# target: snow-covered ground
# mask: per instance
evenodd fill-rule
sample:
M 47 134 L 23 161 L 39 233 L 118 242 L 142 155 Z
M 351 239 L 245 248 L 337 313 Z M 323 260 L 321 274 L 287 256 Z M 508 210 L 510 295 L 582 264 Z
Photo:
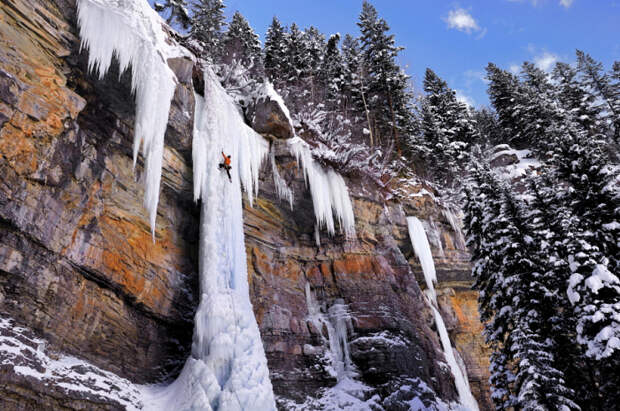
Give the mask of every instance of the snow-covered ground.
M 87 362 L 71 356 L 59 355 L 49 352 L 46 341 L 35 337 L 31 331 L 23 327 L 16 326 L 14 321 L 9 318 L 0 318 L 0 365 L 12 367 L 14 373 L 23 376 L 28 379 L 35 379 L 48 386 L 58 389 L 75 398 L 83 396 L 100 401 L 114 402 L 128 410 L 138 410 L 142 406 L 141 399 L 141 394 L 137 386 L 126 380 L 110 372 L 101 369 Z

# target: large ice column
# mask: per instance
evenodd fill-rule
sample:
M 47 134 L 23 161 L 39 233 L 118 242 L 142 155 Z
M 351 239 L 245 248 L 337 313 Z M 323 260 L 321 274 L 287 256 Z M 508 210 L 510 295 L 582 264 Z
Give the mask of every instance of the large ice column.
M 428 292 L 430 293 L 432 301 L 436 303 L 436 295 L 434 285 L 437 281 L 435 267 L 430 247 L 422 222 L 416 217 L 407 217 L 409 235 L 414 250 L 421 264 Z
M 466 372 L 459 365 L 448 334 L 444 321 L 437 307 L 436 294 L 434 286 L 437 281 L 435 267 L 429 243 L 422 222 L 416 217 L 407 217 L 410 238 L 415 252 L 421 264 L 427 286 L 426 293 L 429 305 L 433 313 L 445 356 L 454 378 L 461 405 L 468 410 L 478 410 L 478 405 L 471 392 Z
M 355 238 L 355 220 L 352 204 L 346 184 L 342 176 L 331 169 L 326 170 L 314 160 L 308 144 L 298 137 L 289 140 L 289 145 L 298 162 L 303 168 L 305 180 L 309 186 L 313 202 L 314 212 L 319 228 L 326 228 L 330 236 L 335 234 L 335 218 L 339 223 L 341 228 L 347 238 Z
M 275 403 L 262 341 L 249 297 L 244 239 L 241 189 L 243 184 L 250 199 L 256 191 L 259 169 L 268 152 L 268 143 L 244 123 L 236 106 L 219 84 L 211 71 L 205 71 L 205 97 L 195 95 L 196 105 L 193 153 L 194 165 L 195 195 L 202 199 L 200 238 L 200 303 L 195 316 L 195 325 L 191 355 L 177 380 L 167 388 L 150 396 L 148 406 L 162 410 L 215 410 L 226 411 L 275 410 Z M 232 156 L 232 183 L 218 165 L 222 160 L 222 152 Z
M 168 66 L 165 59 L 188 54 L 183 49 L 167 42 L 166 34 L 162 31 L 162 20 L 150 6 L 146 0 L 78 0 L 78 21 L 82 47 L 89 50 L 88 70 L 98 72 L 100 79 L 106 74 L 111 65 L 113 56 L 118 59 L 121 73 L 130 68 L 132 76 L 132 91 L 135 96 L 136 112 L 135 116 L 133 158 L 135 167 L 138 153 L 141 148 L 145 159 L 145 191 L 144 204 L 148 212 L 152 230 L 154 234 L 162 167 L 164 144 L 164 136 L 167 125 L 170 106 L 177 83 L 176 76 Z

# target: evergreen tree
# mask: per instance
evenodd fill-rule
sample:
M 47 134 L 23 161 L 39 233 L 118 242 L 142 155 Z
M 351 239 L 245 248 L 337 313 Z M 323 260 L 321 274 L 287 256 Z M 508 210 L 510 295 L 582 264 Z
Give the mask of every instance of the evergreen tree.
M 490 81 L 489 92 L 490 99 L 498 115 L 500 125 L 509 136 L 509 142 L 517 148 L 532 148 L 542 157 L 546 156 L 554 143 L 549 133 L 549 128 L 562 120 L 562 114 L 554 98 L 553 88 L 548 82 L 546 73 L 527 62 L 523 66 L 523 82 L 510 73 L 500 69 L 491 63 L 487 66 L 487 73 Z
M 191 23 L 191 20 L 187 8 L 187 4 L 186 0 L 164 0 L 163 3 L 156 2 L 154 5 L 155 10 L 160 13 L 163 13 L 169 10 L 169 15 L 166 21 L 169 25 L 175 24 L 179 24 L 183 29 L 188 29 Z
M 265 71 L 270 80 L 277 84 L 278 83 L 284 81 L 283 77 L 286 70 L 286 65 L 288 60 L 287 49 L 287 37 L 285 29 L 275 15 L 271 24 L 266 33 L 264 48 L 264 63 Z
M 352 37 L 350 34 L 346 34 L 343 40 L 341 49 L 344 66 L 344 80 L 342 86 L 342 92 L 344 99 L 345 114 L 351 113 L 353 118 L 363 118 L 365 114 L 363 94 L 365 92 L 361 78 L 361 52 L 359 42 L 356 38 Z
M 215 60 L 220 57 L 221 53 L 222 29 L 225 24 L 225 20 L 223 12 L 224 7 L 223 0 L 195 0 L 192 8 L 193 12 L 192 21 L 192 27 L 190 32 L 190 36 L 201 44 L 205 49 L 211 59 Z
M 327 104 L 330 109 L 337 109 L 343 90 L 343 85 L 345 80 L 344 75 L 344 63 L 338 45 L 340 38 L 340 34 L 334 34 L 329 39 L 326 46 L 325 53 L 319 73 L 319 77 L 320 85 L 325 89 L 325 99 Z
M 608 114 L 605 117 L 613 126 L 612 134 L 615 141 L 620 143 L 620 99 L 617 97 L 620 92 L 618 88 L 618 83 L 614 84 L 613 79 L 608 74 L 604 72 L 602 64 L 596 61 L 589 55 L 579 50 L 576 51 L 577 59 L 577 68 L 581 75 L 581 87 L 591 93 L 603 102 L 600 112 Z
M 395 46 L 394 36 L 387 33 L 390 28 L 385 20 L 378 17 L 376 9 L 368 2 L 364 1 L 358 24 L 361 34 L 362 66 L 362 79 L 368 90 L 368 96 L 366 104 L 369 108 L 369 125 L 374 131 L 378 141 L 382 138 L 390 138 L 401 151 L 399 133 L 406 132 L 411 122 L 411 113 L 409 104 L 411 96 L 408 90 L 408 83 L 409 77 L 401 70 L 396 61 L 398 54 L 403 48 Z
M 558 85 L 557 98 L 563 108 L 569 112 L 573 121 L 579 123 L 584 129 L 589 131 L 595 127 L 600 110 L 595 106 L 595 96 L 587 92 L 581 87 L 577 77 L 577 71 L 567 63 L 558 62 L 553 71 L 553 77 Z
M 236 60 L 247 67 L 260 60 L 261 47 L 259 38 L 243 15 L 240 12 L 236 11 L 232 18 L 227 31 L 224 36 L 223 42 L 224 50 L 224 62 L 229 63 Z
M 560 200 L 564 202 L 572 213 L 569 230 L 573 237 L 567 245 L 571 272 L 568 289 L 568 295 L 573 306 L 577 321 L 577 340 L 586 347 L 586 354 L 591 358 L 598 360 L 620 356 L 620 279 L 613 273 L 618 273 L 618 257 L 620 253 L 618 242 L 620 231 L 620 197 L 618 189 L 614 185 L 618 177 L 617 168 L 610 167 L 598 142 L 574 130 L 570 130 L 565 138 L 559 142 L 553 161 L 559 179 L 569 186 L 563 191 Z
M 474 288 L 479 290 L 480 315 L 485 324 L 485 334 L 493 349 L 491 369 L 492 398 L 499 409 L 511 408 L 532 410 L 545 409 L 580 409 L 574 401 L 574 392 L 566 382 L 563 369 L 557 366 L 566 358 L 557 358 L 557 344 L 553 337 L 553 329 L 558 326 L 558 302 L 561 298 L 556 291 L 557 279 L 546 271 L 546 255 L 536 239 L 540 234 L 532 224 L 523 206 L 514 196 L 511 191 L 487 170 L 476 167 L 472 170 L 472 181 L 474 185 L 467 188 L 465 225 L 474 264 L 473 273 L 475 280 Z
M 316 28 L 311 26 L 304 31 L 304 48 L 306 51 L 306 57 L 304 65 L 307 69 L 307 75 L 313 77 L 317 75 L 323 63 L 323 59 L 326 51 L 326 43 L 325 36 Z
M 523 148 L 529 145 L 528 139 L 523 135 L 519 121 L 519 114 L 517 110 L 523 106 L 523 100 L 524 100 L 518 78 L 514 75 L 498 67 L 490 62 L 486 69 L 489 82 L 488 90 L 489 98 L 497 114 L 499 125 L 508 138 L 505 142 L 510 144 L 518 148 Z
M 442 80 L 431 70 L 427 68 L 424 81 L 424 89 L 427 94 L 422 104 L 422 156 L 426 159 L 438 181 L 444 184 L 452 183 L 466 160 L 470 145 L 478 140 L 476 126 L 465 105 L 457 100 L 455 92 L 448 87 L 446 82 Z
M 307 45 L 304 32 L 302 32 L 295 22 L 289 28 L 288 36 L 286 38 L 286 48 L 287 56 L 286 63 L 284 66 L 283 75 L 287 82 L 292 85 L 303 85 L 303 80 L 309 75 L 310 70 Z

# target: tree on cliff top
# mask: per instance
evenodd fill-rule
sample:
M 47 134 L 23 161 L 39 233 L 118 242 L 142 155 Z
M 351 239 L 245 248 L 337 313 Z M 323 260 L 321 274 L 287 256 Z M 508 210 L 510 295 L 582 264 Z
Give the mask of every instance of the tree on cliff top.
M 221 55 L 222 28 L 226 25 L 223 11 L 225 7 L 222 0 L 195 0 L 192 6 L 193 15 L 190 36 L 201 44 L 206 50 L 206 52 L 213 61 Z
M 154 3 L 154 7 L 157 12 L 163 13 L 169 10 L 169 15 L 165 22 L 171 25 L 176 23 L 180 25 L 183 29 L 189 29 L 191 22 L 187 8 L 187 4 L 186 0 L 164 0 L 163 3 L 158 2 Z

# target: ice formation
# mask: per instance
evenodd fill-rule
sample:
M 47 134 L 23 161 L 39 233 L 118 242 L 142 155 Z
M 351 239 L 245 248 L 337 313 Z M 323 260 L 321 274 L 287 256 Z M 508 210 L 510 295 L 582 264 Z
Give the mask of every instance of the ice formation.
M 167 126 L 170 106 L 177 83 L 177 78 L 167 64 L 167 58 L 188 55 L 182 48 L 169 44 L 163 31 L 161 19 L 145 0 L 78 0 L 78 22 L 80 29 L 81 47 L 89 49 L 88 69 L 103 78 L 111 66 L 113 57 L 118 59 L 121 74 L 131 67 L 132 91 L 135 96 L 136 109 L 134 131 L 133 160 L 135 166 L 140 148 L 145 158 L 145 191 L 144 204 L 148 212 L 152 231 L 154 235 L 162 167 L 164 144 L 164 136 Z
M 436 304 L 436 295 L 434 285 L 437 281 L 435 267 L 430 247 L 422 222 L 416 217 L 407 217 L 409 235 L 414 250 L 421 264 L 428 292 L 430 293 L 432 301 Z
M 202 199 L 199 264 L 201 299 L 195 318 L 195 325 L 191 355 L 177 380 L 168 387 L 148 389 L 146 404 L 148 409 L 171 410 L 275 410 L 275 403 L 262 341 L 249 297 L 244 239 L 241 188 L 243 184 L 250 200 L 257 187 L 259 169 L 268 152 L 268 143 L 244 123 L 238 108 L 220 85 L 211 71 L 205 70 L 205 96 L 196 95 L 194 141 L 193 146 L 195 195 Z M 232 185 L 226 175 L 218 166 L 222 159 L 221 151 L 232 156 Z
M 312 196 L 315 215 L 319 228 L 326 228 L 329 235 L 335 235 L 335 225 L 334 221 L 336 218 L 347 239 L 355 237 L 355 222 L 352 204 L 346 184 L 342 176 L 331 169 L 326 170 L 313 159 L 310 148 L 307 143 L 298 137 L 289 140 L 289 146 L 297 161 L 303 168 L 304 176 Z
M 294 200 L 293 192 L 284 179 L 280 174 L 275 160 L 275 155 L 274 150 L 270 150 L 270 161 L 271 165 L 274 184 L 279 199 L 284 200 L 288 202 L 292 211 L 293 208 L 293 198 Z
M 332 410 L 349 410 L 354 411 L 373 410 L 374 399 L 364 401 L 365 393 L 369 388 L 364 384 L 357 380 L 358 374 L 350 356 L 348 336 L 352 326 L 352 320 L 347 306 L 342 299 L 338 300 L 328 308 L 326 313 L 323 312 L 312 291 L 309 283 L 306 283 L 305 290 L 308 313 L 308 320 L 312 322 L 317 330 L 321 330 L 320 334 L 327 349 L 326 356 L 332 368 L 327 369 L 337 381 L 336 385 L 323 392 L 320 398 L 310 400 L 304 404 L 289 404 L 288 408 L 295 410 L 313 409 Z M 327 336 L 323 335 L 322 330 L 327 330 Z
M 443 210 L 444 216 L 448 221 L 452 229 L 455 234 L 455 245 L 458 250 L 466 250 L 466 244 L 464 236 L 460 224 L 460 220 L 452 210 L 448 208 Z
M 427 287 L 426 293 L 429 305 L 433 313 L 445 356 L 454 378 L 461 405 L 468 410 L 478 410 L 478 405 L 471 392 L 466 372 L 460 367 L 451 344 L 445 324 L 441 315 L 437 307 L 436 293 L 434 285 L 437 281 L 434 263 L 429 243 L 421 221 L 416 217 L 407 217 L 409 233 L 413 247 L 422 267 Z

